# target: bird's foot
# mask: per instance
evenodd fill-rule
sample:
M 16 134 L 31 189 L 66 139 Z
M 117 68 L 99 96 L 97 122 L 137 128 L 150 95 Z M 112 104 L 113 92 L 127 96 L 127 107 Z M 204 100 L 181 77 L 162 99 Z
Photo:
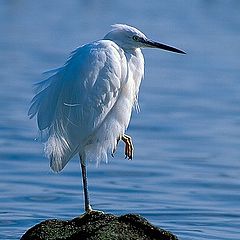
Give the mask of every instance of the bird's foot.
M 134 149 L 131 137 L 127 135 L 123 135 L 121 139 L 124 141 L 125 145 L 125 158 L 129 158 L 127 159 L 132 160 L 133 157 L 133 153 Z
M 95 210 L 92 209 L 90 205 L 86 210 L 85 208 L 85 212 L 79 217 L 81 218 L 86 216 L 87 215 L 95 214 L 96 215 L 104 214 L 104 212 L 103 211 Z
M 104 214 L 104 212 L 99 210 L 92 210 L 89 212 L 86 213 L 88 214 Z
M 86 207 L 88 208 L 85 209 L 85 214 L 99 213 L 103 213 L 102 214 L 105 212 L 97 210 L 93 210 L 91 206 L 90 205 Z

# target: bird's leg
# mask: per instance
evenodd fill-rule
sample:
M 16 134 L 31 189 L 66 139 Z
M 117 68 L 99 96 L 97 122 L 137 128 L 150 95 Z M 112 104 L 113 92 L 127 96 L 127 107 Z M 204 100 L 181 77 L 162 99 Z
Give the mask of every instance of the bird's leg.
M 86 166 L 84 162 L 83 164 L 81 160 L 82 179 L 83 183 L 83 189 L 85 204 L 85 209 L 86 213 L 88 213 L 92 211 L 92 209 L 90 205 L 88 190 L 87 177 L 87 175 Z
M 83 189 L 84 196 L 85 208 L 85 213 L 81 216 L 85 216 L 85 215 L 90 213 L 93 214 L 103 214 L 104 212 L 96 210 L 93 210 L 91 207 L 89 198 L 88 189 L 87 178 L 87 174 L 86 165 L 84 161 L 82 161 L 81 155 L 80 157 L 81 167 L 82 173 Z
M 133 156 L 133 151 L 134 149 L 131 137 L 125 134 L 126 135 L 123 135 L 121 139 L 124 141 L 125 145 L 125 154 L 126 158 L 129 158 L 127 159 L 132 160 Z

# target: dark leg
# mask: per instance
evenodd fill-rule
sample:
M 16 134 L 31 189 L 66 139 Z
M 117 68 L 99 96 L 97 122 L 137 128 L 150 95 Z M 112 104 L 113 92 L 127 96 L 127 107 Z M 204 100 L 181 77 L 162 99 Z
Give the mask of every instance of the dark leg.
M 92 210 L 91 206 L 90 205 L 88 190 L 87 177 L 86 165 L 81 162 L 82 177 L 83 185 L 83 189 L 85 204 L 85 211 L 87 212 L 91 212 Z

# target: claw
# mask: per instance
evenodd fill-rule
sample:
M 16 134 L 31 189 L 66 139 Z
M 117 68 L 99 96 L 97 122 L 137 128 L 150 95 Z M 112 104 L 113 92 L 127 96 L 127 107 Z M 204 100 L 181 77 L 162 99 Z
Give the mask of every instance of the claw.
M 123 136 L 122 137 L 123 142 L 124 140 L 125 146 L 125 159 L 128 158 L 130 160 L 132 160 L 133 156 L 133 150 L 134 150 L 132 141 L 130 136 L 126 135 L 125 135 Z
M 117 139 L 116 145 L 111 154 L 112 157 L 114 157 L 114 153 L 115 153 L 119 140 L 122 139 L 124 141 L 125 145 L 125 159 L 132 160 L 133 158 L 133 153 L 134 149 L 132 141 L 130 136 L 126 135 L 121 136 L 123 137 Z

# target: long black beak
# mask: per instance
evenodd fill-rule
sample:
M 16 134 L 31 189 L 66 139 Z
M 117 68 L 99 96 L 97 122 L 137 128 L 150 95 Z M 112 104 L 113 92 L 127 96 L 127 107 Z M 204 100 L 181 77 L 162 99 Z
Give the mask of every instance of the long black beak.
M 144 44 L 145 43 L 147 47 L 156 48 L 162 49 L 164 50 L 173 52 L 182 54 L 186 54 L 186 52 L 184 52 L 184 51 L 171 46 L 167 45 L 157 42 L 150 40 L 146 39 L 148 40 L 144 40 Z

